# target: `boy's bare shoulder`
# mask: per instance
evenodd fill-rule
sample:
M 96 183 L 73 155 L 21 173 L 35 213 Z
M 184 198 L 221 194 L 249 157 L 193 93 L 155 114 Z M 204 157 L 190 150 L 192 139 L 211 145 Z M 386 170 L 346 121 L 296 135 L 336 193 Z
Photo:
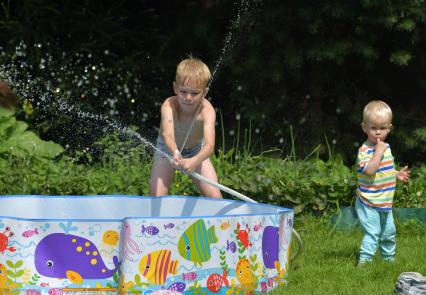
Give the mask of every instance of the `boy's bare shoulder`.
M 161 108 L 175 108 L 176 101 L 175 96 L 172 96 L 164 100 L 164 102 L 162 104 Z
M 202 111 L 204 112 L 211 113 L 215 113 L 215 110 L 212 104 L 206 99 L 204 99 L 203 102 L 203 106 Z

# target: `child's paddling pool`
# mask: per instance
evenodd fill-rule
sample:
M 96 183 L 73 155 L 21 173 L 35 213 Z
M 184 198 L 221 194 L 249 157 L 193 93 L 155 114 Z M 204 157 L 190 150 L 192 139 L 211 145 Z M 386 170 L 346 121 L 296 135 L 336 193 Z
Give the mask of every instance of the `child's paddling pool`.
M 246 294 L 267 292 L 282 284 L 287 284 L 290 249 L 293 221 L 293 210 L 270 205 L 222 199 L 180 196 L 154 197 L 114 195 L 101 196 L 0 196 L 0 289 L 27 294 L 59 294 L 71 292 L 99 291 L 116 294 L 118 290 L 129 293 L 149 294 L 158 290 L 171 290 L 187 294 Z

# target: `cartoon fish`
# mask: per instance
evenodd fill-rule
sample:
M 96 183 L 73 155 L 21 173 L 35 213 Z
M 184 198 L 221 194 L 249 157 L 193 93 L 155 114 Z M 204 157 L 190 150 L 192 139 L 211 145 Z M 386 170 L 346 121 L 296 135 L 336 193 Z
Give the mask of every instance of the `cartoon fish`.
M 263 293 L 267 293 L 267 291 L 268 287 L 266 282 L 264 281 L 262 281 L 261 284 L 261 290 Z
M 164 224 L 164 229 L 170 229 L 174 228 L 175 224 L 174 226 L 174 223 L 167 223 L 169 224 Z
M 230 221 L 226 221 L 228 222 L 223 222 L 220 226 L 221 230 L 225 230 L 230 227 Z
M 246 224 L 246 230 L 239 229 L 241 228 L 241 226 L 238 222 L 237 227 L 238 231 L 237 236 L 238 238 L 246 249 L 250 246 L 252 246 L 252 243 L 250 242 L 249 233 L 250 230 Z
M 8 274 L 7 268 L 2 264 L 0 262 L 0 290 L 5 288 L 7 284 Z
M 118 260 L 117 256 L 113 256 L 114 268 L 111 270 L 107 268 L 97 248 L 91 241 L 81 237 L 69 234 L 59 233 L 53 233 L 43 238 L 37 245 L 34 254 L 34 261 L 37 272 L 44 276 L 56 278 L 67 278 L 74 283 L 78 284 L 82 283 L 83 279 L 99 279 L 112 277 L 118 268 Z
M 119 240 L 119 233 L 116 231 L 112 230 L 108 230 L 103 233 L 102 242 L 107 245 L 112 246 L 116 246 Z
M 217 274 L 219 273 L 214 273 L 209 276 L 206 282 L 206 285 L 209 290 L 215 293 L 219 291 L 222 287 L 224 284 L 227 288 L 229 285 L 229 283 L 227 279 L 227 273 L 224 269 L 223 274 L 223 275 Z
M 258 223 L 260 224 L 256 224 L 253 229 L 255 230 L 253 231 L 257 231 L 256 232 L 260 230 L 262 227 L 262 223 Z
M 278 227 L 268 226 L 267 225 L 264 229 L 262 239 L 262 252 L 263 260 L 265 267 L 271 269 L 275 268 L 275 264 L 274 266 L 275 261 L 278 261 L 278 252 L 279 236 L 279 232 L 278 234 L 279 229 Z
M 186 286 L 186 284 L 182 282 L 176 282 L 172 284 L 166 289 L 168 290 L 182 292 L 185 290 Z
M 41 282 L 40 285 L 42 287 L 48 287 L 49 285 L 49 283 L 47 282 Z
M 197 278 L 197 274 L 194 272 L 191 272 L 187 273 L 182 273 L 182 280 L 191 281 L 195 280 Z
M 154 284 L 164 284 L 167 278 L 167 274 L 176 274 L 177 270 L 178 260 L 171 260 L 171 250 L 157 250 L 146 255 L 140 260 L 139 265 L 139 270 L 142 275 L 150 282 Z
M 22 233 L 22 236 L 28 238 L 34 235 L 37 235 L 38 233 L 38 229 L 36 228 L 32 230 L 28 230 Z
M 62 295 L 63 293 L 62 289 L 60 288 L 51 288 L 50 290 L 49 288 L 48 294 L 51 295 Z
M 188 227 L 185 231 L 180 238 L 178 242 L 178 250 L 180 255 L 185 259 L 194 262 L 194 264 L 202 266 L 202 263 L 208 261 L 211 257 L 211 252 L 210 245 L 217 242 L 218 240 L 215 233 L 215 225 L 211 226 L 207 231 L 205 223 L 201 218 Z
M 158 228 L 154 226 L 150 226 L 146 227 L 143 225 L 142 224 L 141 231 L 142 234 L 146 232 L 147 233 L 151 235 L 155 235 L 159 233 L 159 229 Z
M 227 240 L 227 250 L 233 252 L 231 253 L 235 253 L 237 248 L 235 242 L 229 242 L 229 240 Z
M 2 233 L 0 233 L 0 253 L 3 254 L 6 250 L 11 252 L 15 252 L 16 250 L 16 248 L 12 247 L 7 247 L 7 246 L 9 242 L 9 238 L 13 237 L 14 235 L 14 233 L 9 229 L 11 228 L 7 226 L 5 229 L 6 230 Z
M 238 260 L 238 262 L 236 268 L 236 275 L 237 279 L 240 283 L 243 288 L 251 292 L 254 288 L 256 283 L 256 278 L 252 270 L 251 271 L 251 266 L 249 260 L 245 258 Z

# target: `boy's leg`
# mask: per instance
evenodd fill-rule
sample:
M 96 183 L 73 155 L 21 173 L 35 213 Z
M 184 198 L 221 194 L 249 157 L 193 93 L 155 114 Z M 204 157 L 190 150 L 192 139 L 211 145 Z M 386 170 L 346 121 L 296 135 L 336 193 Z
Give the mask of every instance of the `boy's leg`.
M 153 163 L 150 180 L 149 196 L 163 196 L 168 194 L 170 186 L 174 178 L 175 169 L 170 166 L 169 160 L 163 157 L 159 157 L 154 159 L 154 163 Z
M 380 217 L 379 212 L 360 203 L 358 196 L 356 199 L 355 206 L 356 210 L 359 220 L 364 232 L 364 236 L 361 245 L 359 261 L 362 262 L 367 262 L 372 260 L 377 248 L 378 244 L 378 240 L 381 232 L 380 223 Z
M 193 182 L 196 184 L 200 191 L 204 196 L 214 198 L 222 198 L 222 195 L 219 189 L 211 185 L 199 180 L 192 177 Z M 214 167 L 209 159 L 204 160 L 199 167 L 198 166 L 195 172 L 196 172 L 205 177 L 213 181 L 218 182 L 217 174 L 216 173 Z
M 392 211 L 386 212 L 381 213 L 381 222 L 382 232 L 380 238 L 380 249 L 381 255 L 383 259 L 389 261 L 393 261 L 395 256 L 396 242 L 395 238 L 396 234 L 396 230 Z

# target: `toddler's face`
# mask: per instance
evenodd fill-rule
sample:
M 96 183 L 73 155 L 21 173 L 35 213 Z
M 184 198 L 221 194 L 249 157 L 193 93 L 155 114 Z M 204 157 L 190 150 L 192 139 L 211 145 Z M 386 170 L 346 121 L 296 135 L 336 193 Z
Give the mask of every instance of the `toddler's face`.
M 362 127 L 363 131 L 367 134 L 368 138 L 368 141 L 372 144 L 376 145 L 379 137 L 381 141 L 384 141 L 389 133 L 391 129 L 392 125 L 390 121 L 385 119 L 382 119 L 378 118 L 380 119 L 375 119 L 366 120 L 368 121 L 362 123 Z

